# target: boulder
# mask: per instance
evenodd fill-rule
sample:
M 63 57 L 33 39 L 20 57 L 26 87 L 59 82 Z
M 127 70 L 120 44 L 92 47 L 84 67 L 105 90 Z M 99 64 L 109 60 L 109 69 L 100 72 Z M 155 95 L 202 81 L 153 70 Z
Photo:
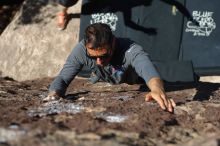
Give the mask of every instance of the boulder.
M 79 27 L 80 19 L 81 1 L 78 1 L 78 3 L 69 9 L 70 16 L 70 20 L 68 24 L 66 29 L 62 31 L 58 30 L 56 26 L 56 14 L 61 10 L 61 6 L 54 1 L 48 0 L 25 0 L 22 6 L 15 16 L 13 20 L 4 31 L 1 35 L 0 40 L 0 71 L 2 72 L 2 76 L 7 76 L 19 81 L 35 79 L 45 77 L 53 77 L 57 75 L 59 71 L 62 67 L 68 55 L 74 46 L 78 42 L 79 36 Z

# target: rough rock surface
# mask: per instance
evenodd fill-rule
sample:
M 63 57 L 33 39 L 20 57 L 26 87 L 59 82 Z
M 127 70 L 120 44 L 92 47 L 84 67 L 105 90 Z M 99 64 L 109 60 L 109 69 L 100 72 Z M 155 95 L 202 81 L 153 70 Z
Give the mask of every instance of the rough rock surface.
M 23 80 L 34 79 L 42 77 L 55 76 L 58 72 L 65 61 L 67 56 L 73 47 L 78 41 L 79 27 L 79 21 L 81 5 L 81 0 L 74 6 L 69 9 L 71 19 L 65 31 L 58 30 L 56 26 L 56 15 L 58 11 L 60 11 L 61 7 L 51 0 L 26 0 L 21 8 L 13 20 L 4 31 L 1 35 L 0 40 L 0 65 L 3 76 L 8 76 L 20 81 Z
M 175 100 L 177 104 L 174 114 L 169 113 L 161 110 L 156 102 L 144 102 L 144 95 L 148 92 L 142 86 L 122 84 L 113 86 L 109 84 L 101 82 L 93 85 L 84 79 L 77 79 L 73 81 L 68 90 L 66 98 L 51 102 L 44 103 L 42 100 L 47 94 L 47 88 L 52 79 L 46 78 L 22 82 L 18 82 L 8 78 L 0 78 L 0 145 L 9 146 L 65 146 L 69 145 L 86 146 L 219 146 L 220 136 L 220 83 L 214 83 L 200 82 L 194 85 L 166 85 L 167 94 Z

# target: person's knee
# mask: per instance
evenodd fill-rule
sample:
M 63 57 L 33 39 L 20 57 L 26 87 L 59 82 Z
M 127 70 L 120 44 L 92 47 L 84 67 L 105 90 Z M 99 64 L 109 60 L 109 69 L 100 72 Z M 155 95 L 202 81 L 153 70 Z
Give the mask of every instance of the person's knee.
M 79 0 L 58 0 L 58 3 L 63 6 L 67 8 L 72 6 L 76 4 L 78 1 Z

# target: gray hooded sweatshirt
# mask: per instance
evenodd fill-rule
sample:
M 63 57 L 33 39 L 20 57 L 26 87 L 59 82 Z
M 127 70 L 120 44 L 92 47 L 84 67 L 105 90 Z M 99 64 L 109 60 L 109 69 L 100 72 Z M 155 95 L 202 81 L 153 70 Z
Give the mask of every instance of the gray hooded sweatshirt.
M 51 84 L 48 91 L 55 91 L 61 95 L 64 95 L 68 86 L 75 77 L 82 69 L 85 66 L 90 69 L 95 75 L 96 79 L 94 82 L 101 80 L 113 84 L 117 84 L 124 83 L 133 84 L 143 82 L 148 83 L 149 80 L 154 77 L 160 77 L 157 71 L 152 63 L 149 58 L 149 55 L 144 51 L 142 47 L 129 39 L 123 38 L 116 38 L 116 44 L 114 53 L 111 60 L 107 66 L 103 67 L 97 65 L 95 59 L 88 57 L 87 52 L 85 45 L 84 40 L 80 41 L 72 50 L 59 74 Z

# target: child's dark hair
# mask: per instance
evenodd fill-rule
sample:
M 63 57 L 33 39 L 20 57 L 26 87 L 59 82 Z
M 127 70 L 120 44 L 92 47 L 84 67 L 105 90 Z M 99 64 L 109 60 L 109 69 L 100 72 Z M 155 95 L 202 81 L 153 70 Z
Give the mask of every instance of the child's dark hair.
M 111 46 L 113 38 L 113 35 L 110 27 L 109 26 L 109 25 L 102 23 L 95 23 L 90 25 L 86 28 L 85 32 L 84 41 L 85 39 L 85 44 L 90 43 L 91 43 L 94 49 L 101 47 L 104 45 L 108 45 Z

